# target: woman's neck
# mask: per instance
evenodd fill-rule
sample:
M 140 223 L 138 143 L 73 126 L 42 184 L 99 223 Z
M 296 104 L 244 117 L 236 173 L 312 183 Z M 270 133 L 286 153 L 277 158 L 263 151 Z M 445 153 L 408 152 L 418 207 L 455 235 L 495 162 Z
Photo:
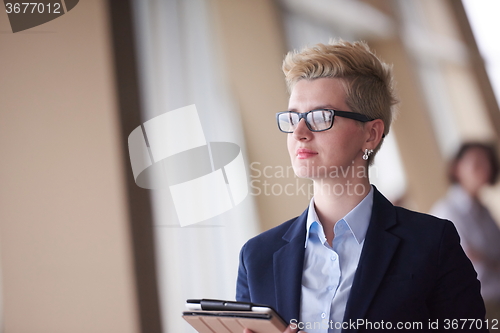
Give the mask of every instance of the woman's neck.
M 370 191 L 371 187 L 368 177 L 361 178 L 334 179 L 320 179 L 314 180 L 314 199 L 315 209 L 323 227 L 327 239 L 330 245 L 334 237 L 333 230 L 336 222 L 343 218 L 346 215 L 362 201 Z

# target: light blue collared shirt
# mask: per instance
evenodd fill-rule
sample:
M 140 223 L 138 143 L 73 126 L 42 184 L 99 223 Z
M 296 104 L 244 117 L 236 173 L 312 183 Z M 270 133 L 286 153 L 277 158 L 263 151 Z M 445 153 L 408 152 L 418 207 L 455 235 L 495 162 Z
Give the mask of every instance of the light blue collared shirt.
M 332 246 L 327 242 L 323 228 L 314 207 L 314 198 L 311 199 L 307 218 L 304 265 L 303 269 L 301 293 L 300 320 L 304 325 L 304 331 L 311 333 L 327 333 L 340 332 L 347 302 L 363 246 L 368 226 L 370 221 L 373 203 L 373 186 L 367 196 L 343 218 L 334 225 L 334 237 Z

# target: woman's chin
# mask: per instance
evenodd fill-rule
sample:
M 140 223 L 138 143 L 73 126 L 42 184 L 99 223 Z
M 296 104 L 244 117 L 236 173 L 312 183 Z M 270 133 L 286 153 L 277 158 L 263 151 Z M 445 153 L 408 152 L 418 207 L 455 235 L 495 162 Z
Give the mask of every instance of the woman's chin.
M 296 167 L 298 166 L 293 166 L 293 168 L 295 175 L 299 178 L 310 178 L 312 175 L 312 170 L 310 170 L 310 167 L 306 166 L 302 166 Z
M 293 167 L 295 175 L 299 178 L 311 179 L 313 180 L 326 177 L 326 175 L 320 174 L 319 175 L 318 170 L 315 170 L 311 168 L 303 167 L 297 167 L 299 168 Z

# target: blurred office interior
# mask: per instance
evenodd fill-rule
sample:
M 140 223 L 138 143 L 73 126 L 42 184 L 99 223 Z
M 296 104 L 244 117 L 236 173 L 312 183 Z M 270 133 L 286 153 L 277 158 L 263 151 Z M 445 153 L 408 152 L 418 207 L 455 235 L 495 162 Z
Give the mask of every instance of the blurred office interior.
M 282 57 L 290 50 L 336 38 L 352 41 L 363 40 L 385 61 L 393 64 L 401 104 L 397 117 L 372 169 L 371 180 L 391 201 L 425 213 L 447 191 L 446 163 L 462 142 L 472 140 L 498 143 L 500 132 L 500 45 L 493 35 L 498 29 L 498 1 L 490 0 L 87 0 L 56 20 L 22 32 L 12 33 L 6 13 L 0 13 L 0 227 L 1 332 L 112 332 L 127 333 L 194 332 L 181 318 L 186 298 L 234 298 L 239 249 L 247 239 L 301 213 L 308 205 L 307 181 L 277 172 L 289 165 L 285 135 L 276 129 L 275 112 L 286 110 L 288 96 L 281 68 Z M 249 196 L 236 208 L 201 223 L 181 228 L 168 190 L 146 190 L 135 185 L 128 154 L 127 138 L 131 131 L 146 121 L 164 113 L 191 104 L 196 104 L 207 142 L 236 142 L 242 149 L 252 187 Z M 486 189 L 480 197 L 500 222 L 500 186 Z M 291 195 L 281 190 L 290 183 L 295 192 Z

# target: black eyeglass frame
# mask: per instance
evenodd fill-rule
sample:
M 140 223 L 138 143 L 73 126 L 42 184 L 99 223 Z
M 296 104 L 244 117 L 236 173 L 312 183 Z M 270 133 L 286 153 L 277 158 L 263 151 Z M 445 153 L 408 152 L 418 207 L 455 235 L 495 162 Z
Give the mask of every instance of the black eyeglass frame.
M 320 132 L 328 130 L 332 128 L 334 121 L 335 116 L 356 120 L 362 122 L 367 122 L 375 120 L 365 115 L 358 113 L 345 111 L 341 111 L 332 109 L 316 109 L 304 113 L 300 113 L 295 111 L 285 111 L 276 113 L 276 118 L 279 130 L 284 133 L 293 133 L 293 131 L 285 131 L 281 129 L 279 121 L 279 116 L 282 114 L 288 114 L 293 113 L 298 115 L 299 119 L 297 125 L 301 119 L 304 119 L 306 125 L 309 130 L 313 132 Z M 315 111 L 329 111 L 332 115 L 332 119 L 331 123 L 329 127 L 325 129 L 317 130 L 312 129 L 309 123 L 306 118 L 308 114 Z

